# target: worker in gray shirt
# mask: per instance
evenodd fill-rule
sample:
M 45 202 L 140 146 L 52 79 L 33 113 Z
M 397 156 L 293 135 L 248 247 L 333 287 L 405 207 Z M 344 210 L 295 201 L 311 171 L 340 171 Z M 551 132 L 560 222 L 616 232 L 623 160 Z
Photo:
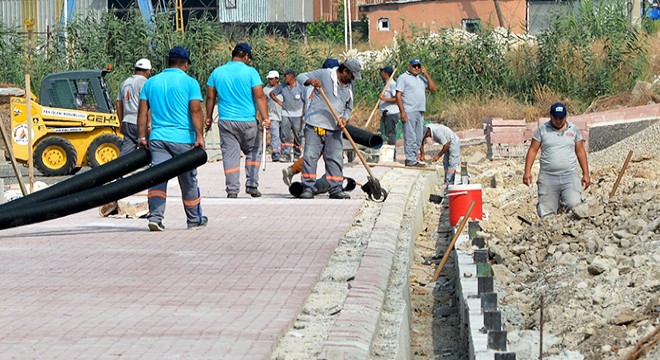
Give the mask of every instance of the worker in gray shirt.
M 424 167 L 425 165 L 419 161 L 418 154 L 422 141 L 424 133 L 424 114 L 426 110 L 426 90 L 436 92 L 436 85 L 421 62 L 420 58 L 414 58 L 409 61 L 408 71 L 398 77 L 396 87 L 396 97 L 403 127 L 405 159 L 405 166 L 411 166 Z
M 330 186 L 329 197 L 333 199 L 350 199 L 350 195 L 342 191 L 343 178 L 343 154 L 342 131 L 351 115 L 354 103 L 352 88 L 351 84 L 354 79 L 361 79 L 361 66 L 357 59 L 350 59 L 341 64 L 337 68 L 327 69 L 320 69 L 307 73 L 303 73 L 298 76 L 298 82 L 307 86 L 311 85 L 318 89 L 322 88 L 328 98 L 331 105 L 340 118 L 336 120 L 319 91 L 315 90 L 308 109 L 307 120 L 304 131 L 305 139 L 305 145 L 301 178 L 305 188 L 300 197 L 307 199 L 313 198 L 316 191 L 315 185 L 317 176 L 317 163 L 321 155 L 323 155 L 326 169 L 326 178 Z
M 381 133 L 385 134 L 388 145 L 396 145 L 397 125 L 400 119 L 400 112 L 396 102 L 396 81 L 390 78 L 394 72 L 391 66 L 386 66 L 380 69 L 380 74 L 382 79 L 387 85 L 385 92 L 380 95 L 379 109 L 382 113 L 381 124 Z
M 271 144 L 271 158 L 273 162 L 279 162 L 282 154 L 282 145 L 280 136 L 280 132 L 282 113 L 282 107 L 269 95 L 272 91 L 280 86 L 279 81 L 279 73 L 272 69 L 267 76 L 268 85 L 264 87 L 263 91 L 267 98 L 268 112 L 271 122 L 270 126 Z M 282 95 L 279 95 L 275 98 L 281 102 L 283 99 Z
M 436 162 L 443 156 L 443 166 L 445 174 L 445 181 L 449 184 L 453 184 L 455 179 L 455 175 L 460 169 L 460 140 L 457 135 L 447 126 L 439 124 L 428 124 L 425 128 L 424 136 L 420 148 L 420 157 L 423 161 L 425 157 L 424 148 L 426 139 L 431 138 L 442 147 L 438 154 L 432 158 L 432 162 Z
M 538 127 L 532 138 L 531 144 L 526 156 L 523 183 L 529 186 L 532 182 L 532 167 L 539 149 L 541 150 L 540 169 L 538 181 L 538 197 L 537 212 L 539 217 L 557 214 L 560 204 L 569 210 L 582 202 L 581 185 L 586 189 L 591 183 L 586 152 L 584 146 L 584 140 L 579 130 L 574 124 L 567 122 L 567 113 L 566 106 L 562 103 L 555 103 L 550 108 L 551 120 Z M 582 177 L 580 180 L 576 170 L 578 161 L 582 172 Z
M 137 148 L 137 122 L 140 92 L 150 75 L 151 65 L 149 59 L 141 59 L 136 62 L 133 75 L 122 82 L 119 89 L 116 101 L 116 110 L 118 118 L 121 122 L 120 130 L 123 135 L 123 139 L 120 151 L 120 156 L 130 153 Z M 150 121 L 148 121 L 148 130 L 150 130 Z
M 282 120 L 280 133 L 282 141 L 282 158 L 286 161 L 296 160 L 301 156 L 302 150 L 302 123 L 305 92 L 305 88 L 296 80 L 295 73 L 292 69 L 285 69 L 284 74 L 285 82 L 270 93 L 270 98 L 282 107 Z M 278 95 L 282 95 L 283 100 L 276 99 Z M 290 133 L 293 131 L 293 139 Z

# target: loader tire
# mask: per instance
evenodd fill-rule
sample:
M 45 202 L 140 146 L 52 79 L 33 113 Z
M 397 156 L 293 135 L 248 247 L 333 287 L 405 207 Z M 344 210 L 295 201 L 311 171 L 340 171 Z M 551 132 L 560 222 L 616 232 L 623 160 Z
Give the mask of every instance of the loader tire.
M 89 166 L 93 168 L 97 167 L 114 160 L 119 157 L 122 140 L 120 137 L 112 134 L 105 134 L 100 136 L 99 136 L 93 140 L 87 150 L 87 160 Z
M 34 155 L 34 163 L 36 168 L 45 176 L 59 176 L 71 174 L 77 161 L 77 153 L 73 145 L 67 140 L 58 136 L 51 136 L 40 141 L 36 147 Z

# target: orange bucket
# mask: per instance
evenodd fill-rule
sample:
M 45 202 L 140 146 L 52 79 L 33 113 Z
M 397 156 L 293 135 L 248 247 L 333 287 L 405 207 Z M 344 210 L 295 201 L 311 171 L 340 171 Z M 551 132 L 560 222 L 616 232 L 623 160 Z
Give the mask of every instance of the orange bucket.
M 450 225 L 455 227 L 458 223 L 460 218 L 465 215 L 472 201 L 474 201 L 475 205 L 469 217 L 472 220 L 483 220 L 482 199 L 482 188 L 481 184 L 469 184 L 467 185 L 452 185 L 448 186 L 449 210 Z

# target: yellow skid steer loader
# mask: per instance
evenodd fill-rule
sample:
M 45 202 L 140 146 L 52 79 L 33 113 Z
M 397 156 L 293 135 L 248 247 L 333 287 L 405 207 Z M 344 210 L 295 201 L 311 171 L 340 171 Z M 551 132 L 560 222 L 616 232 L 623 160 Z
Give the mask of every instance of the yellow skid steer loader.
M 35 94 L 30 94 L 32 107 L 31 112 L 32 120 L 34 165 L 43 175 L 53 176 L 73 174 L 84 165 L 95 167 L 116 159 L 119 155 L 122 138 L 119 130 L 120 122 L 115 113 L 114 105 L 103 77 L 111 70 L 80 70 L 52 74 L 45 77 L 42 82 L 38 102 Z M 27 163 L 29 154 L 28 149 L 27 109 L 25 97 L 10 98 L 12 151 L 19 162 Z

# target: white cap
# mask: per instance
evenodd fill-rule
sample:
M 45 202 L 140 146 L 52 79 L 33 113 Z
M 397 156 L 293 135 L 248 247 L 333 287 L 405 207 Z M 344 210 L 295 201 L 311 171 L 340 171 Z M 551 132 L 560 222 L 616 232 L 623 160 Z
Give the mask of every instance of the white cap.
M 278 71 L 272 70 L 268 73 L 267 78 L 268 79 L 278 78 L 280 77 Z
M 143 59 L 138 60 L 135 65 L 135 68 L 137 68 L 145 70 L 151 70 L 151 64 L 150 60 L 146 59 L 143 58 Z

